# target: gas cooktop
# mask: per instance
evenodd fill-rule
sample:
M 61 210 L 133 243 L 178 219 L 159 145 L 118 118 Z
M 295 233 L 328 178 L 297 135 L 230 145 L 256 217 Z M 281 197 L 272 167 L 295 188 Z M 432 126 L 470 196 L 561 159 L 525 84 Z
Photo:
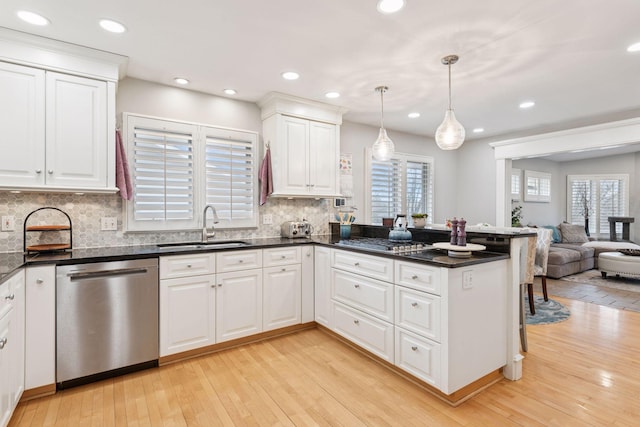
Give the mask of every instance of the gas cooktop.
M 411 253 L 418 253 L 432 248 L 432 246 L 421 242 L 410 241 L 404 242 L 393 242 L 387 239 L 381 238 L 355 238 L 341 240 L 335 244 L 337 245 L 351 247 L 375 251 L 398 254 Z

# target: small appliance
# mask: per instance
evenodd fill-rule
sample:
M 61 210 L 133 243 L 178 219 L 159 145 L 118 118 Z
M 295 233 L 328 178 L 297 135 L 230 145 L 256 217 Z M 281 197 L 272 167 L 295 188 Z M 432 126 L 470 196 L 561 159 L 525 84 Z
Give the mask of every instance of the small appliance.
M 281 224 L 281 236 L 287 238 L 301 238 L 308 237 L 312 234 L 313 228 L 309 222 L 305 220 L 301 221 L 286 221 Z

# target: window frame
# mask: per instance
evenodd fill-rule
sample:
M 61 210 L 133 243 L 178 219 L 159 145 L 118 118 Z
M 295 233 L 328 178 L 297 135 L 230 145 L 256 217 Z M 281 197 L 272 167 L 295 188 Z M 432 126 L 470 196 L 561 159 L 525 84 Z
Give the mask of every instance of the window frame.
M 400 181 L 403 196 L 401 202 L 401 213 L 405 213 L 409 218 L 411 213 L 407 211 L 407 200 L 406 195 L 407 179 L 406 166 L 407 162 L 412 162 L 425 163 L 429 164 L 430 181 L 431 203 L 429 207 L 428 194 L 425 202 L 427 212 L 422 212 L 428 214 L 427 223 L 432 225 L 435 211 L 435 161 L 433 157 L 421 155 L 405 153 L 395 152 L 391 160 L 397 160 L 402 162 L 401 176 Z M 365 210 L 364 215 L 365 223 L 376 225 L 383 225 L 381 224 L 374 224 L 372 218 L 372 175 L 373 156 L 370 148 L 366 146 L 365 151 Z
M 524 195 L 523 198 L 525 202 L 542 202 L 549 203 L 551 200 L 551 187 L 552 173 L 524 170 L 524 178 L 522 187 Z M 535 181 L 535 186 L 532 190 L 529 186 L 529 181 L 530 179 Z M 542 191 L 546 188 L 548 188 L 548 194 Z
M 258 198 L 259 194 L 258 175 L 258 168 L 260 159 L 259 136 L 257 132 L 165 118 L 129 113 L 123 113 L 122 125 L 123 125 L 122 135 L 128 159 L 130 176 L 134 186 L 134 199 L 123 201 L 123 232 L 197 231 L 202 229 L 203 213 L 206 202 L 206 133 L 214 131 L 219 139 L 232 138 L 238 139 L 244 137 L 251 143 L 252 177 L 252 216 L 248 219 L 239 221 L 227 220 L 221 217 L 221 221 L 216 225 L 216 229 L 238 229 L 257 228 L 259 215 Z M 166 130 L 171 131 L 176 129 L 193 130 L 193 216 L 188 220 L 173 221 L 169 220 L 157 220 L 143 221 L 135 219 L 135 169 L 134 165 L 135 157 L 133 139 L 135 127 L 144 124 L 164 125 Z M 217 210 L 222 210 L 216 206 Z

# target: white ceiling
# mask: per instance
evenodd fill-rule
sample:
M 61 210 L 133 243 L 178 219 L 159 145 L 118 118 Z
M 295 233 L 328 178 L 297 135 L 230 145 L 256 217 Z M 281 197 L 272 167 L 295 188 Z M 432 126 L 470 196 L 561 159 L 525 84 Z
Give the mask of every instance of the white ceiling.
M 385 124 L 393 140 L 393 129 L 432 137 L 447 107 L 447 68 L 439 62 L 444 55 L 455 53 L 461 58 L 452 68 L 453 104 L 457 116 L 467 130 L 467 140 L 517 136 L 618 119 L 640 116 L 640 53 L 626 53 L 627 46 L 640 40 L 640 2 L 636 0 L 458 0 L 454 1 L 408 0 L 405 8 L 395 15 L 382 15 L 376 11 L 376 0 L 181 0 L 112 0 L 99 2 L 83 0 L 1 0 L 0 5 L 0 26 L 129 56 L 127 76 L 172 85 L 174 76 L 183 76 L 191 79 L 190 89 L 223 96 L 223 88 L 236 88 L 236 99 L 255 102 L 272 90 L 347 107 L 345 120 L 379 126 L 380 99 L 373 89 L 382 84 L 390 87 L 385 96 Z M 37 12 L 51 19 L 49 27 L 34 27 L 19 20 L 14 13 L 21 8 Z M 124 23 L 129 31 L 119 35 L 106 33 L 97 26 L 98 19 L 107 17 Z M 284 81 L 279 75 L 286 70 L 294 70 L 302 74 L 298 81 Z M 531 110 L 519 110 L 519 102 L 531 99 L 537 103 Z M 323 94 L 333 89 L 343 95 L 335 100 L 327 100 Z M 410 120 L 406 114 L 417 111 L 422 117 Z M 484 134 L 472 134 L 474 127 L 485 127 Z

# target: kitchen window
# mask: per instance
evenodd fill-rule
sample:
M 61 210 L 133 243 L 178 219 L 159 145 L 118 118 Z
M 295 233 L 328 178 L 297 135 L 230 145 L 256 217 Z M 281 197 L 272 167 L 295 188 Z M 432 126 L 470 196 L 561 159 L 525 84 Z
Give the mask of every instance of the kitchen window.
M 125 113 L 124 118 L 128 157 L 133 187 L 133 200 L 126 202 L 127 213 L 125 231 L 193 230 L 202 228 L 202 214 L 205 205 L 210 204 L 216 208 L 220 222 L 216 227 L 222 229 L 257 227 L 257 182 L 256 157 L 258 137 L 256 133 L 140 116 Z
M 431 223 L 433 216 L 434 161 L 431 157 L 398 153 L 395 153 L 391 160 L 382 162 L 373 159 L 370 150 L 366 150 L 367 176 L 366 189 L 367 187 L 366 208 L 367 222 L 382 225 L 382 218 L 389 217 L 395 218 L 398 213 L 406 213 L 408 218 L 412 213 L 425 213 L 429 215 L 426 222 Z
M 589 217 L 589 229 L 590 235 L 598 237 L 609 237 L 609 216 L 628 216 L 629 208 L 629 174 L 616 174 L 614 175 L 567 175 L 567 203 L 568 221 L 573 224 L 585 224 L 585 217 Z M 617 232 L 622 232 L 622 224 L 619 223 Z

